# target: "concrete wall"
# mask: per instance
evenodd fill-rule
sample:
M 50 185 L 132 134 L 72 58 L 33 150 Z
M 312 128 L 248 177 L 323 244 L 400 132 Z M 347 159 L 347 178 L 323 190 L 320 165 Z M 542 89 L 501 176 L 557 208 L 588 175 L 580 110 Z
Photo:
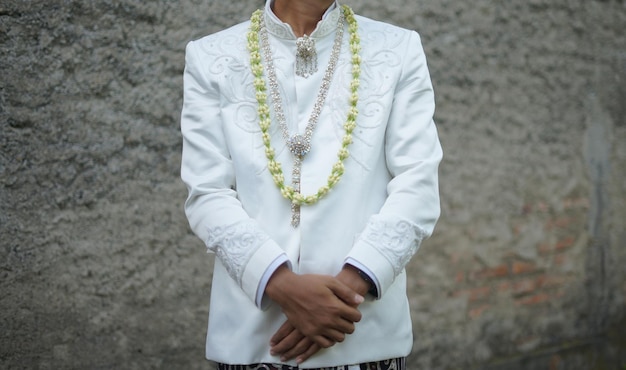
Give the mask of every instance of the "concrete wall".
M 356 0 L 349 2 L 358 13 L 420 31 L 437 93 L 437 120 L 446 157 L 441 169 L 442 218 L 432 239 L 423 246 L 408 268 L 415 338 L 409 369 L 623 369 L 626 364 L 625 312 L 626 280 L 626 153 L 626 3 L 621 0 L 436 1 Z M 189 231 L 181 209 L 186 190 L 178 178 L 181 144 L 178 125 L 182 91 L 183 51 L 187 41 L 246 19 L 262 1 L 3 0 L 0 6 L 0 354 L 0 369 L 205 369 L 203 354 L 212 260 Z

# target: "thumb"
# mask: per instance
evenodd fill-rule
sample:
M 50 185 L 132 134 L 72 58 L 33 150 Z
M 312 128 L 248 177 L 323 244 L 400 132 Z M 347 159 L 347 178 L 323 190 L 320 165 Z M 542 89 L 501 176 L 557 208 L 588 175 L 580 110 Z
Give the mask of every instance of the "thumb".
M 332 292 L 340 299 L 344 302 L 349 305 L 359 305 L 364 301 L 364 297 L 359 294 L 338 280 L 333 278 L 333 283 L 329 286 Z

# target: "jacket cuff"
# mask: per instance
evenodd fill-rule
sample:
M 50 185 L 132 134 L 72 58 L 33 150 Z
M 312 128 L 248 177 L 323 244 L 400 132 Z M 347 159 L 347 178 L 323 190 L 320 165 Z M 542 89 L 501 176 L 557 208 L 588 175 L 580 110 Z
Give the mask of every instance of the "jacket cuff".
M 418 249 L 422 240 L 426 238 L 425 231 L 409 221 L 396 217 L 390 218 L 375 214 L 370 220 L 364 230 L 358 237 L 346 260 L 353 259 L 365 267 L 374 275 L 374 279 L 378 284 L 378 298 L 382 297 L 398 275 L 403 271 L 405 266 Z
M 265 289 L 271 277 L 278 268 L 283 265 L 286 264 L 289 269 L 292 270 L 292 266 L 286 254 L 282 254 L 270 264 L 264 273 L 259 283 L 256 294 L 255 303 L 259 309 L 260 308 L 263 311 L 267 310 L 271 304 L 271 299 L 265 295 Z
M 281 258 L 281 256 L 285 256 L 284 251 L 272 240 L 268 240 L 253 253 L 244 268 L 241 279 L 241 288 L 247 296 L 261 308 L 262 303 L 257 301 L 258 291 L 265 275 L 268 270 L 273 264 L 277 260 Z
M 373 289 L 375 292 L 369 292 L 374 298 L 379 299 L 381 294 L 379 293 L 381 288 L 377 278 L 375 274 L 366 266 L 352 258 L 348 257 L 345 261 L 345 263 L 354 267 L 369 278 L 374 286 Z
M 382 253 L 376 248 L 364 241 L 357 241 L 348 257 L 350 259 L 355 261 L 362 266 L 367 266 L 367 269 L 371 272 L 377 283 L 378 293 L 378 298 L 382 297 L 385 293 L 388 287 L 393 283 L 395 276 L 393 267 Z

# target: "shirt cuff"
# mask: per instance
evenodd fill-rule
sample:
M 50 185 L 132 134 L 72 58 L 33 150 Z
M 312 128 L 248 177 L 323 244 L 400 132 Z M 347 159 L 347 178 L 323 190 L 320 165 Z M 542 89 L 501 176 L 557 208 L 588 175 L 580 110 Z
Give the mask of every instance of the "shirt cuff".
M 265 289 L 271 277 L 278 267 L 286 263 L 290 271 L 292 268 L 291 264 L 286 254 L 281 254 L 269 265 L 262 277 L 259 283 L 257 290 L 255 302 L 257 306 L 262 310 L 266 310 L 270 304 L 270 300 L 265 297 Z
M 347 257 L 345 263 L 350 265 L 360 270 L 370 278 L 373 283 L 374 283 L 376 288 L 376 292 L 380 292 L 380 285 L 378 280 L 375 275 L 371 272 L 372 271 L 356 260 L 351 257 Z M 379 298 L 379 295 L 374 298 Z

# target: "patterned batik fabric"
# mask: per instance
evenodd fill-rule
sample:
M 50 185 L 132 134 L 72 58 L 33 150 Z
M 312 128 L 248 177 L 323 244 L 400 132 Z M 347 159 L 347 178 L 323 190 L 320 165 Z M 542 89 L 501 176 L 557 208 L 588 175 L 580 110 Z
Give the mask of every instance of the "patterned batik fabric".
M 217 370 L 299 370 L 299 367 L 280 364 L 272 364 L 266 363 L 262 364 L 240 365 L 230 365 L 221 363 L 217 363 Z M 356 365 L 361 370 L 406 370 L 406 358 L 403 357 L 399 358 L 385 360 L 374 362 L 364 363 Z M 309 370 L 348 370 L 355 367 L 348 365 L 341 365 L 343 366 L 327 367 Z

